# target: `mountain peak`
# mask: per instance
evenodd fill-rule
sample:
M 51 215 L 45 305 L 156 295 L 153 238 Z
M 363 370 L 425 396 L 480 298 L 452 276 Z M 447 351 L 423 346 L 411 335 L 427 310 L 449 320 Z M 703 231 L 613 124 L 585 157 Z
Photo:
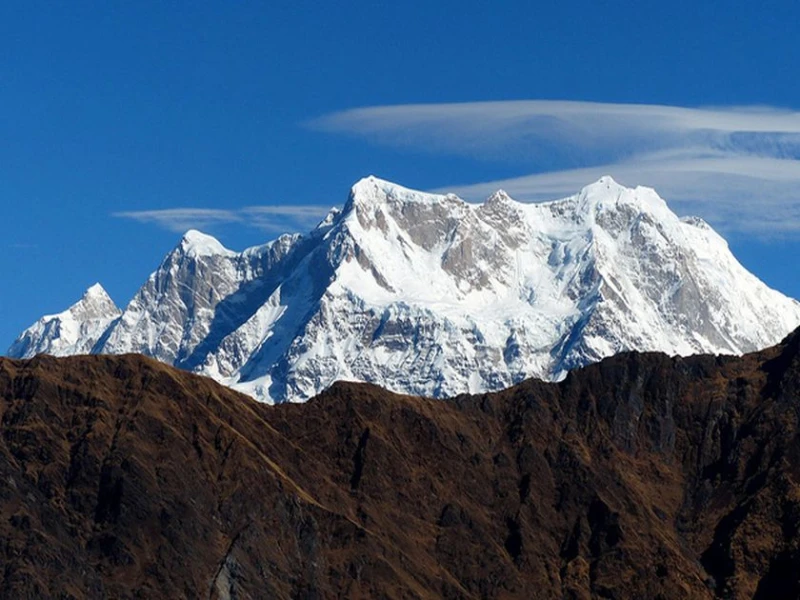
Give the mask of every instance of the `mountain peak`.
M 183 236 L 178 247 L 183 254 L 192 257 L 216 255 L 232 255 L 236 253 L 224 247 L 217 239 L 212 236 L 190 228 Z
M 514 202 L 512 198 L 508 194 L 505 190 L 499 189 L 489 196 L 486 201 L 486 204 L 507 203 Z
M 372 176 L 368 176 L 360 180 L 352 186 L 348 202 L 343 212 L 347 212 L 354 207 L 365 207 L 381 205 L 389 203 L 408 204 L 418 204 L 431 205 L 439 203 L 444 200 L 460 200 L 457 196 L 450 194 L 445 195 L 414 190 L 389 181 Z
M 37 354 L 45 353 L 60 356 L 89 353 L 97 341 L 114 320 L 123 314 L 100 284 L 96 283 L 87 289 L 78 301 L 61 313 L 44 316 L 21 334 L 8 350 L 9 356 L 29 358 Z
M 381 202 L 385 201 L 395 187 L 399 187 L 388 181 L 370 175 L 359 180 L 351 187 L 350 196 L 350 200 L 357 200 L 363 203 L 370 202 Z
M 617 187 L 624 187 L 619 184 L 609 175 L 605 175 L 600 177 L 596 183 L 595 181 L 595 185 L 604 185 L 608 187 L 616 186 Z
M 74 304 L 66 311 L 61 315 L 70 314 L 73 318 L 88 319 L 112 319 L 122 313 L 100 283 L 95 283 L 86 290 L 79 301 Z
M 611 176 L 603 176 L 597 181 L 584 187 L 576 197 L 581 213 L 590 218 L 596 218 L 607 212 L 624 212 L 630 217 L 643 213 L 649 213 L 655 215 L 658 221 L 671 221 L 679 219 L 669 208 L 664 200 L 652 188 L 641 186 L 630 188 L 618 183 Z
M 89 287 L 84 293 L 81 300 L 95 298 L 112 300 L 108 294 L 101 284 L 98 282 Z
M 589 197 L 598 198 L 611 197 L 628 192 L 633 192 L 635 188 L 629 188 L 617 182 L 610 176 L 607 175 L 600 178 L 596 181 L 585 186 L 581 190 L 579 195 L 583 197 Z

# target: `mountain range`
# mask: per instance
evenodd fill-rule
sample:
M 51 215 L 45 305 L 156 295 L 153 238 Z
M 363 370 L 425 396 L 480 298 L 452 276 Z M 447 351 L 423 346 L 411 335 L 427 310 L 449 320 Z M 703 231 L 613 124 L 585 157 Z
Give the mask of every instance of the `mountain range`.
M 177 367 L 205 375 L 265 402 L 305 401 L 338 380 L 369 381 L 396 392 L 438 397 L 503 389 L 530 377 L 559 381 L 570 370 L 626 350 L 655 351 L 684 356 L 697 353 L 740 354 L 773 345 L 800 324 L 800 303 L 768 288 L 735 260 L 724 240 L 699 218 L 678 218 L 652 188 L 625 188 L 606 176 L 569 198 L 538 204 L 517 203 L 500 190 L 481 204 L 469 204 L 456 196 L 421 193 L 370 176 L 355 184 L 342 211 L 334 209 L 311 233 L 282 236 L 264 245 L 233 253 L 207 234 L 189 230 L 122 311 L 97 284 L 66 312 L 43 317 L 20 335 L 8 351 L 8 356 L 141 353 Z
M 435 400 L 393 394 L 372 385 L 340 382 L 306 404 L 264 405 L 204 378 L 138 355 L 0 360 L 0 597 L 17 599 L 194 598 L 221 600 L 312 598 L 510 598 L 790 599 L 800 595 L 800 329 L 776 347 L 740 357 L 624 353 L 570 373 L 559 384 L 528 380 L 502 392 Z

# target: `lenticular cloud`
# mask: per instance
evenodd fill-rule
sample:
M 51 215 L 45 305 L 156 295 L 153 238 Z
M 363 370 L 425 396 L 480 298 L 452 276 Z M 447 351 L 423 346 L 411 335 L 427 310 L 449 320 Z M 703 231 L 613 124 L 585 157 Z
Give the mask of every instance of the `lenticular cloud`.
M 520 165 L 522 175 L 501 181 L 475 182 L 448 182 L 447 188 L 476 201 L 501 186 L 522 201 L 536 201 L 567 195 L 586 182 L 608 173 L 626 185 L 646 185 L 658 189 L 679 212 L 697 213 L 724 230 L 770 235 L 796 233 L 800 228 L 800 113 L 767 107 L 689 108 L 675 106 L 532 100 L 528 101 L 406 105 L 360 108 L 329 114 L 311 122 L 310 126 L 325 131 L 359 136 L 379 144 L 485 159 L 501 159 Z

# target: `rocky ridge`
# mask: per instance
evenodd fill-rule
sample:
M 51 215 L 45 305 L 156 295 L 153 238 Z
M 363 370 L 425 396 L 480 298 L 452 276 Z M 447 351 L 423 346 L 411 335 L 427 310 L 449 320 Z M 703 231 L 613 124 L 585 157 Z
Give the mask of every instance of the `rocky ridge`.
M 0 596 L 11 598 L 537 598 L 793 598 L 800 594 L 800 335 L 798 331 L 777 347 L 742 357 L 668 357 L 662 354 L 622 354 L 569 374 L 560 384 L 529 380 L 503 392 L 438 400 L 396 395 L 367 384 L 340 383 L 306 404 L 262 405 L 211 381 L 137 355 L 0 360 L 0 536 Z

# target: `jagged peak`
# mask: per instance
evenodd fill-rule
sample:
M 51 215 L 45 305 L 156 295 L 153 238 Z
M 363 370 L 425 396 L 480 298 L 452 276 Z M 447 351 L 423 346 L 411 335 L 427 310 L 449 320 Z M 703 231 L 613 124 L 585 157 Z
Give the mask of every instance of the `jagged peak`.
M 489 196 L 483 204 L 478 206 L 478 212 L 484 216 L 488 215 L 503 216 L 500 218 L 513 218 L 521 212 L 523 208 L 523 204 L 510 197 L 504 190 L 500 189 Z
M 217 239 L 212 236 L 190 228 L 183 236 L 176 250 L 190 257 L 221 255 L 232 255 L 236 253 L 224 247 Z
M 46 322 L 54 320 L 62 320 L 68 318 L 114 318 L 122 312 L 105 290 L 99 283 L 95 283 L 84 292 L 80 299 L 66 309 L 58 313 L 46 314 L 39 319 L 39 322 Z
M 515 203 L 515 201 L 510 197 L 506 191 L 502 189 L 498 189 L 487 198 L 485 204 L 490 204 L 501 203 L 505 204 L 510 203 Z
M 95 283 L 89 287 L 78 301 L 69 308 L 66 312 L 76 315 L 93 318 L 111 318 L 116 316 L 122 312 L 100 283 Z
M 79 300 L 68 309 L 68 312 L 83 312 L 87 311 L 109 316 L 114 316 L 121 312 L 113 300 L 100 283 L 95 283 L 88 288 Z
M 83 298 L 101 298 L 111 300 L 110 296 L 99 282 L 96 282 L 88 288 L 83 294 Z

